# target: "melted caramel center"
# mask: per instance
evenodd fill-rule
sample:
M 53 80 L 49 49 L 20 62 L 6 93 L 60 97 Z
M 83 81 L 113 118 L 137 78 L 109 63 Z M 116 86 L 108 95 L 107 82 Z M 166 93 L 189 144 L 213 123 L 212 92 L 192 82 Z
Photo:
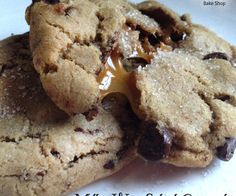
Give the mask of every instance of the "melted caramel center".
M 102 98 L 111 93 L 116 93 L 118 92 L 123 94 L 127 96 L 127 97 L 131 103 L 134 103 L 137 95 L 138 95 L 138 91 L 135 84 L 135 76 L 134 72 L 127 72 L 124 67 L 121 61 L 121 54 L 119 53 L 117 48 L 115 48 L 111 53 L 106 63 L 104 68 L 99 74 L 97 78 L 97 80 L 100 85 L 99 86 L 100 91 L 101 89 Z M 144 59 L 149 63 L 150 63 L 153 56 L 145 53 L 142 49 L 138 48 L 132 53 L 131 57 L 140 57 Z
M 97 80 L 100 85 L 99 86 L 100 91 L 101 89 L 102 97 L 104 97 L 110 93 L 118 92 L 123 93 L 126 95 L 130 94 L 130 90 L 127 84 L 129 83 L 130 75 L 124 68 L 121 62 L 120 54 L 119 54 L 117 49 L 115 49 L 108 58 L 104 68 L 100 73 L 97 79 Z
M 111 53 L 107 60 L 107 61 L 104 66 L 104 68 L 99 74 L 97 78 L 97 82 L 99 83 L 99 88 L 101 91 L 102 99 L 106 96 L 111 93 L 121 93 L 125 95 L 129 100 L 132 106 L 133 105 L 135 104 L 140 95 L 140 93 L 136 87 L 136 83 L 135 74 L 132 70 L 132 72 L 127 72 L 122 63 L 122 56 L 119 52 L 118 48 L 115 48 Z M 142 48 L 136 48 L 133 53 L 130 57 L 137 57 L 145 59 L 147 63 L 151 63 L 151 61 L 153 58 L 153 54 L 149 54 L 145 52 Z M 170 51 L 171 47 L 165 45 L 165 44 L 161 43 L 160 48 L 161 50 L 166 51 Z

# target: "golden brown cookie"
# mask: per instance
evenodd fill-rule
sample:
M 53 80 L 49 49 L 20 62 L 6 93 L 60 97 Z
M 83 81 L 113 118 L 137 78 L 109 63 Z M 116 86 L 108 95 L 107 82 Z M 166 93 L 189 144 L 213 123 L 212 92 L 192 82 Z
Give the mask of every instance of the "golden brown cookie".
M 221 159 L 229 160 L 234 151 L 235 145 L 235 81 L 235 47 L 204 27 L 192 23 L 189 15 L 180 16 L 165 6 L 155 1 L 147 1 L 133 6 L 126 1 L 118 0 L 65 1 L 40 1 L 29 7 L 27 13 L 27 18 L 31 28 L 30 36 L 35 68 L 39 73 L 44 88 L 53 101 L 63 110 L 70 114 L 81 112 L 85 112 L 111 96 L 116 99 L 120 99 L 121 94 L 127 97 L 133 110 L 141 122 L 139 129 L 143 133 L 137 142 L 137 151 L 144 159 L 155 161 L 159 160 L 183 167 L 204 167 L 211 163 L 213 156 L 218 155 Z
M 148 42 L 147 39 L 154 39 L 154 44 L 158 41 L 157 37 L 161 37 L 164 42 L 172 42 L 168 35 L 172 35 L 174 39 L 183 35 L 183 31 L 187 29 L 187 23 L 179 18 L 174 14 L 165 13 L 164 18 L 172 22 L 167 25 L 160 24 L 146 14 L 145 7 L 140 6 L 145 14 L 141 13 L 136 6 L 131 4 L 124 0 L 86 0 L 82 1 L 78 0 L 74 1 L 60 0 L 62 1 L 38 1 L 32 4 L 28 9 L 26 15 L 27 20 L 30 25 L 30 40 L 33 57 L 34 67 L 40 75 L 41 82 L 46 92 L 56 105 L 69 114 L 82 113 L 87 111 L 97 105 L 101 100 L 103 96 L 101 92 L 102 87 L 101 75 L 105 68 L 104 64 L 106 63 L 111 50 L 117 47 L 124 57 L 128 57 L 134 53 L 141 45 L 141 38 L 144 42 Z M 161 4 L 160 17 L 162 14 L 162 9 L 167 9 Z
M 145 159 L 155 160 L 164 159 L 163 161 L 179 166 L 192 167 L 200 167 L 207 166 L 215 155 L 220 153 L 217 148 L 224 145 L 229 138 L 236 138 L 236 70 L 232 65 L 230 61 L 216 57 L 207 59 L 200 59 L 195 56 L 179 51 L 172 51 L 170 52 L 159 52 L 154 58 L 151 64 L 136 72 L 137 82 L 137 88 L 141 91 L 140 109 L 147 120 L 152 123 L 147 124 L 144 134 L 139 141 L 138 151 Z M 156 144 L 159 138 L 159 148 Z M 225 154 L 225 158 L 220 155 L 220 158 L 227 159 Z M 156 142 L 153 138 L 157 137 Z
M 54 104 L 47 96 L 43 90 L 38 76 L 33 68 L 31 55 L 28 44 L 28 34 L 11 37 L 0 42 L 0 133 L 0 195 L 5 196 L 9 195 L 14 196 L 22 195 L 27 196 L 41 196 L 45 195 L 56 196 L 63 195 L 74 190 L 103 177 L 110 175 L 117 171 L 130 162 L 135 156 L 133 147 L 134 136 L 137 132 L 133 130 L 134 128 L 116 115 L 112 115 L 108 109 L 112 104 L 108 103 L 105 111 L 100 107 L 93 111 L 84 115 L 79 114 L 71 118 L 66 114 L 57 108 Z M 129 110 L 124 109 L 126 114 L 126 119 L 133 120 L 128 117 Z

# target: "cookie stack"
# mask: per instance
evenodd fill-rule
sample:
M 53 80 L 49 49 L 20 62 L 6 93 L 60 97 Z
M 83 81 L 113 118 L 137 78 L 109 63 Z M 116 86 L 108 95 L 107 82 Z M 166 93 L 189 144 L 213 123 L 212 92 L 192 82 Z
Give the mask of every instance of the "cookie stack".
M 156 1 L 148 1 L 135 5 L 123 0 L 36 0 L 26 9 L 26 19 L 30 27 L 30 33 L 11 37 L 0 42 L 0 129 L 1 133 L 0 162 L 1 186 L 0 195 L 44 195 L 57 196 L 65 194 L 103 177 L 113 174 L 138 156 L 149 161 L 159 161 L 182 167 L 205 167 L 211 163 L 212 159 L 216 156 L 223 160 L 231 160 L 236 144 L 236 48 L 206 28 L 192 23 L 189 15 L 180 16 Z

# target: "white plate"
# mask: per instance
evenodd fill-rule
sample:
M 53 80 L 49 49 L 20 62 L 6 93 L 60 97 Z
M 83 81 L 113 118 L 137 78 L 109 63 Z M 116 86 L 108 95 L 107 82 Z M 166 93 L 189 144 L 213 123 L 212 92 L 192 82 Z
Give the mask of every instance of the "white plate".
M 229 162 L 223 162 L 216 159 L 211 166 L 205 169 L 194 169 L 178 168 L 162 164 L 154 163 L 146 163 L 141 160 L 137 160 L 116 174 L 108 178 L 104 179 L 85 187 L 69 196 L 73 196 L 91 194 L 87 196 L 90 196 L 97 193 L 102 196 L 112 196 L 113 193 L 122 196 L 118 194 L 123 192 L 123 196 L 127 193 L 131 196 L 146 196 L 149 192 L 156 196 L 183 196 L 223 196 L 227 193 L 227 196 L 236 196 L 236 172 L 235 168 L 236 164 L 236 156 Z M 203 0 L 159 0 L 179 13 L 190 13 L 194 22 L 205 25 L 236 46 L 236 1 L 232 0 L 218 0 L 226 2 L 225 6 L 203 6 Z M 29 0 L 8 0 L 10 1 L 0 0 L 0 39 L 2 39 L 13 34 L 23 33 L 29 30 L 24 18 L 24 11 L 26 7 L 31 1 Z

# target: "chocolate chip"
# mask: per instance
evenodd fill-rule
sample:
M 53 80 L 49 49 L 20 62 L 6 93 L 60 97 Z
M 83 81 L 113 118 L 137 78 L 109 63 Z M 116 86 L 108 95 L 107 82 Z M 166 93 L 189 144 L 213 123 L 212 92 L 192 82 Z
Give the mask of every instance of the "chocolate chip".
M 168 156 L 169 155 L 172 144 L 172 139 L 173 137 L 169 130 L 165 128 L 161 130 L 158 130 L 155 123 L 146 123 L 144 133 L 141 137 L 138 144 L 138 148 L 137 152 L 145 159 L 151 161 L 157 161 L 162 159 Z
M 73 130 L 76 132 L 83 132 L 81 133 L 85 132 L 82 128 L 78 127 Z
M 76 163 L 79 159 L 76 155 L 75 155 L 72 161 L 70 161 Z M 81 154 L 81 156 L 82 156 L 82 155 Z
M 220 147 L 217 148 L 217 157 L 220 159 L 224 161 L 228 161 L 233 157 L 236 146 L 236 138 L 226 138 L 226 141 L 224 145 Z
M 176 21 L 174 17 L 171 17 L 173 16 L 169 14 L 159 7 L 149 7 L 149 9 L 144 9 L 146 8 L 142 9 L 142 7 L 140 10 L 143 14 L 148 16 L 152 18 L 157 21 L 158 25 L 159 23 L 162 28 L 167 28 L 167 29 L 171 28 L 175 28 L 176 26 Z
M 58 158 L 62 157 L 61 156 L 59 152 L 53 149 L 52 149 L 50 153 L 55 157 Z
M 38 171 L 36 175 L 42 177 L 44 177 L 47 173 L 47 171 L 40 171 L 39 173 Z
M 77 163 L 79 159 L 79 157 L 75 155 L 73 159 L 74 160 L 69 161 L 68 166 L 70 168 L 72 168 L 74 165 L 74 163 Z M 83 155 L 82 154 L 82 156 L 83 156 Z
M 2 137 L 1 140 L 1 142 L 5 142 L 8 143 L 13 142 L 11 143 L 16 143 L 16 142 L 15 138 L 11 138 L 7 136 L 6 137 Z
M 55 4 L 60 3 L 60 0 L 44 0 L 45 3 L 51 4 Z
M 220 52 L 214 52 L 209 54 L 208 54 L 204 56 L 203 60 L 212 59 L 223 59 L 229 61 L 230 61 L 230 60 L 227 54 Z
M 172 33 L 170 37 L 171 37 L 171 40 L 175 42 L 184 40 L 186 36 L 186 34 L 182 32 L 181 33 L 175 32 L 173 33 Z
M 83 114 L 86 118 L 87 121 L 91 121 L 97 116 L 98 112 L 98 108 L 97 107 L 90 110 L 87 112 L 83 113 Z
M 126 70 L 126 71 L 130 72 L 138 68 L 139 66 L 144 67 L 149 63 L 144 59 L 140 57 L 129 57 L 131 58 L 127 58 L 122 61 L 122 63 L 124 67 Z
M 110 169 L 110 170 L 114 168 L 115 166 L 114 161 L 113 160 L 109 160 L 106 164 L 104 164 L 103 168 L 106 169 Z
M 117 113 L 119 113 L 121 109 L 129 107 L 128 106 L 128 100 L 126 96 L 120 93 L 111 93 L 109 94 L 103 98 L 102 102 L 102 106 L 104 110 L 111 112 L 112 114 Z
M 153 35 L 148 35 L 148 39 L 149 43 L 153 46 L 155 46 L 160 43 L 160 39 L 157 37 Z
M 140 30 L 139 39 L 142 45 L 142 47 L 144 50 L 144 52 L 148 54 L 152 52 L 156 52 L 156 48 L 160 45 L 160 38 L 159 36 L 150 34 L 142 30 Z
M 183 21 L 188 21 L 188 17 L 190 17 L 186 14 L 183 15 L 179 18 Z
M 220 96 L 216 96 L 216 98 L 222 101 L 226 102 L 230 100 L 232 98 L 228 95 L 218 95 Z
M 42 1 L 40 0 L 32 0 L 32 4 Z

